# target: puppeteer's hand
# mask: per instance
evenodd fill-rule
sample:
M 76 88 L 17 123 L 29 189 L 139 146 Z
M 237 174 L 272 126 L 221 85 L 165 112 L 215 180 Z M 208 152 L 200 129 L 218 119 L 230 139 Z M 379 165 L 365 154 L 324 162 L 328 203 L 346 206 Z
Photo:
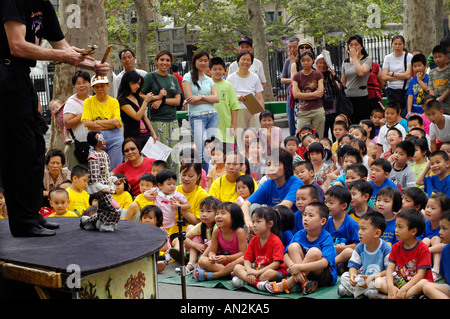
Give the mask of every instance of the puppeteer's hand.
M 85 60 L 85 56 L 82 55 L 83 50 L 73 46 L 72 46 L 65 48 L 63 54 L 63 62 L 67 63 L 73 66 L 76 66 Z

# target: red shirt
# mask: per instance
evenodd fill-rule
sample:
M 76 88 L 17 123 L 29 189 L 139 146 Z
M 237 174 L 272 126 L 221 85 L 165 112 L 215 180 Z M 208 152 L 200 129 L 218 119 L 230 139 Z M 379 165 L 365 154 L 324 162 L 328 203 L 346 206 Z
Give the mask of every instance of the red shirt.
M 177 74 L 172 74 L 177 78 L 181 91 L 182 93 L 183 91 L 182 83 L 183 77 L 181 75 Z
M 145 157 L 143 157 L 143 161 L 140 166 L 135 167 L 128 161 L 121 164 L 115 168 L 112 172 L 115 174 L 121 174 L 125 175 L 127 179 L 131 189 L 131 193 L 134 197 L 140 194 L 139 183 L 139 178 L 145 173 L 151 173 L 152 165 L 156 159 Z
M 273 233 L 271 233 L 266 243 L 261 247 L 260 242 L 260 236 L 258 235 L 254 236 L 251 240 L 244 255 L 244 259 L 249 261 L 255 264 L 253 268 L 258 269 L 264 268 L 276 260 L 281 262 L 280 266 L 277 270 L 282 273 L 285 278 L 287 276 L 287 272 L 284 261 L 284 250 L 285 248 L 281 240 L 278 236 Z
M 434 282 L 432 273 L 431 268 L 432 270 L 431 254 L 429 251 L 428 246 L 419 240 L 417 244 L 414 248 L 407 250 L 403 247 L 403 241 L 398 242 L 393 245 L 389 257 L 389 261 L 396 264 L 395 271 L 407 281 L 411 280 L 414 275 L 416 275 L 418 270 L 424 268 L 428 269 L 427 270 L 424 278 L 431 282 Z

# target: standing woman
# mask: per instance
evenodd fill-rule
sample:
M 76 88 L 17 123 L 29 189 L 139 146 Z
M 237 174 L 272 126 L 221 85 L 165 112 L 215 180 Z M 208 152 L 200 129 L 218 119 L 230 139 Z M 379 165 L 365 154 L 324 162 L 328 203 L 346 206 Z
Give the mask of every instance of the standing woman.
M 177 107 L 180 103 L 181 99 L 181 91 L 176 77 L 168 73 L 173 62 L 173 56 L 169 50 L 160 50 L 155 57 L 155 62 L 157 66 L 157 70 L 146 74 L 144 78 L 144 83 L 141 90 L 144 94 L 153 93 L 150 99 L 151 106 L 150 111 L 150 121 L 155 133 L 161 142 L 169 147 L 173 148 L 179 142 L 179 127 L 177 117 Z M 166 161 L 170 169 L 178 174 L 178 165 L 172 160 L 172 156 L 169 156 Z
M 140 91 L 140 87 L 143 83 L 143 78 L 134 70 L 128 71 L 123 75 L 118 92 L 118 98 L 121 110 L 121 117 L 124 127 L 124 138 L 133 137 L 140 145 L 141 150 L 144 147 L 150 136 L 156 141 L 158 138 L 146 114 L 148 104 L 153 96 L 152 92 L 148 93 L 144 99 L 139 95 Z
M 300 56 L 300 60 L 303 68 L 301 71 L 294 75 L 292 83 L 293 95 L 295 99 L 297 99 L 295 111 L 297 112 L 297 127 L 301 128 L 306 125 L 309 125 L 315 128 L 320 138 L 324 136 L 325 118 L 325 113 L 322 102 L 322 98 L 324 93 L 324 82 L 322 73 L 312 68 L 314 61 L 314 54 L 310 51 L 304 51 Z
M 77 71 L 72 78 L 72 83 L 74 86 L 76 93 L 67 99 L 64 108 L 63 119 L 65 128 L 71 130 L 78 141 L 83 142 L 87 142 L 87 130 L 81 122 L 81 118 L 83 110 L 83 102 L 89 97 L 90 81 L 90 76 L 88 72 L 84 71 Z M 66 163 L 68 169 L 71 170 L 75 166 L 80 164 L 74 154 L 75 146 L 75 142 L 70 144 L 66 145 L 65 149 Z
M 201 159 L 203 168 L 207 173 L 208 169 L 208 163 L 206 160 L 206 154 L 204 148 L 204 141 L 216 135 L 219 119 L 214 103 L 219 103 L 219 97 L 213 80 L 205 74 L 209 68 L 209 54 L 203 50 L 198 50 L 193 54 L 192 66 L 192 70 L 184 75 L 182 85 L 188 107 L 188 112 L 191 134 L 193 138 Z
M 110 169 L 112 170 L 117 166 L 122 163 L 123 159 L 122 151 L 123 135 L 121 131 L 122 124 L 120 114 L 120 109 L 119 102 L 114 98 L 108 95 L 109 89 L 110 87 L 108 78 L 105 76 L 93 76 L 91 80 L 91 85 L 95 94 L 95 95 L 85 100 L 83 106 L 83 111 L 81 121 L 86 128 L 90 131 L 101 131 L 106 145 L 104 149 L 108 154 L 110 161 Z
M 372 60 L 368 55 L 363 45 L 363 41 L 362 37 L 358 35 L 354 35 L 347 40 L 349 58 L 345 59 L 342 65 L 342 70 L 341 81 L 345 88 L 345 92 L 351 101 L 353 106 L 353 114 L 350 118 L 352 123 L 359 123 L 361 120 L 370 118 L 370 109 L 368 105 L 368 92 L 367 85 L 370 71 L 372 67 Z
M 394 52 L 385 57 L 382 70 L 383 80 L 388 83 L 387 96 L 387 101 L 399 101 L 402 105 L 401 117 L 405 117 L 407 112 L 407 97 L 406 93 L 412 73 L 412 66 L 411 64 L 412 54 L 408 53 L 405 48 L 405 41 L 402 35 L 397 35 L 392 38 L 391 44 Z

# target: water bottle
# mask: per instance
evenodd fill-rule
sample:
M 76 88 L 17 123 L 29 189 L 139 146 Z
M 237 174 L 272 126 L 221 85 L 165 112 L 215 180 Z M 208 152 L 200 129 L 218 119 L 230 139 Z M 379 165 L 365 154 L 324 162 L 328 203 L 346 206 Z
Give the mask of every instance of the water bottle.
M 360 286 L 364 284 L 365 280 L 364 278 L 359 275 L 358 274 L 355 278 L 356 286 Z
M 394 284 L 399 289 L 406 284 L 406 282 L 403 277 L 402 277 L 397 274 L 397 272 L 393 272 L 393 276 Z

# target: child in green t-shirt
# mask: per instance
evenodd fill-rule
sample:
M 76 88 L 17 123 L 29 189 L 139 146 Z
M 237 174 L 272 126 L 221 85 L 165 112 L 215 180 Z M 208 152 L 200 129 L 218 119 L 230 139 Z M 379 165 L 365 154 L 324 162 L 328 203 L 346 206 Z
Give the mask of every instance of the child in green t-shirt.
M 217 138 L 224 143 L 229 143 L 234 144 L 237 125 L 237 120 L 238 112 L 241 108 L 232 84 L 222 78 L 226 71 L 225 63 L 222 58 L 218 57 L 210 59 L 210 68 L 212 77 L 219 95 L 219 102 L 214 104 L 214 105 L 219 117 L 219 122 L 217 134 Z

